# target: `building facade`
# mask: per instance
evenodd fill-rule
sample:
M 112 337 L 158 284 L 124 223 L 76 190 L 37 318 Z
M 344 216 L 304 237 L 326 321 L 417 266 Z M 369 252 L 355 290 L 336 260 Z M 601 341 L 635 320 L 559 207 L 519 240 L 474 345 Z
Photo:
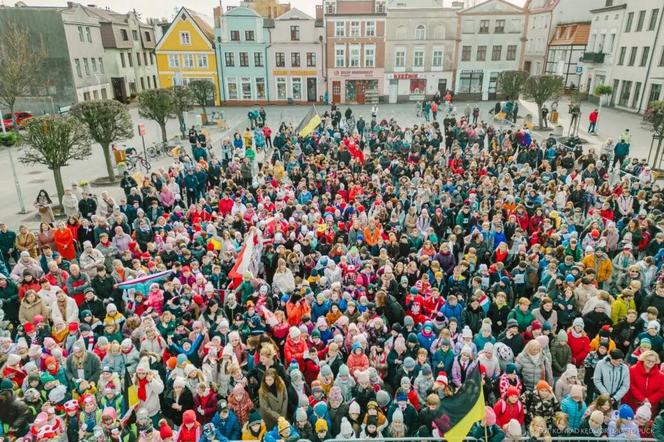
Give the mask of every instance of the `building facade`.
M 131 97 L 142 91 L 159 87 L 154 49 L 156 45 L 156 40 L 153 27 L 141 22 L 134 11 L 123 15 L 113 11 L 86 5 L 85 10 L 99 19 L 102 42 L 105 51 L 104 56 L 104 61 L 111 84 L 114 98 L 124 103 Z
M 564 87 L 572 89 L 579 89 L 581 82 L 583 70 L 582 62 L 588 42 L 590 31 L 590 22 L 580 22 L 576 23 L 571 23 L 561 24 L 556 27 L 554 34 L 548 46 L 546 59 L 545 74 L 552 75 L 557 75 L 563 77 Z
M 288 12 L 291 8 L 290 3 L 280 3 L 276 0 L 243 0 L 240 4 L 241 7 L 245 7 L 253 10 L 263 17 L 266 18 L 274 19 Z
M 422 99 L 423 95 L 433 95 L 438 90 L 443 97 L 447 89 L 452 87 L 455 43 L 457 19 L 456 15 L 457 9 L 445 8 L 442 0 L 389 0 L 387 6 L 385 57 L 385 94 L 389 103 L 414 99 Z
M 457 25 L 455 79 L 454 91 L 461 98 L 491 100 L 498 98 L 497 81 L 500 72 L 508 70 L 518 70 L 523 64 L 524 54 L 525 30 L 527 18 L 525 10 L 503 0 L 489 0 L 476 6 L 459 11 L 457 15 Z
M 272 20 L 265 20 L 254 10 L 243 7 L 237 7 L 230 10 L 220 17 L 220 27 L 214 28 L 217 39 L 216 49 L 219 61 L 218 68 L 219 78 L 222 85 L 222 99 L 230 103 L 263 102 L 268 100 L 269 94 L 268 85 L 267 54 L 267 47 L 269 43 L 269 30 L 266 26 L 272 26 Z
M 41 81 L 42 85 L 33 89 L 28 96 L 20 98 L 17 103 L 17 109 L 38 113 L 54 113 L 75 103 L 111 97 L 111 89 L 104 59 L 104 52 L 98 18 L 88 13 L 80 4 L 71 3 L 66 7 L 30 7 L 18 2 L 17 7 L 0 7 L 0 27 L 5 22 L 13 22 L 26 29 L 32 41 L 43 48 L 45 56 Z
M 325 92 L 325 85 L 323 57 L 324 53 L 324 29 L 321 22 L 297 9 L 292 9 L 274 20 L 274 27 L 271 31 L 271 43 L 267 51 L 269 94 L 270 102 L 313 102 L 320 101 Z
M 174 85 L 185 85 L 195 79 L 204 79 L 212 81 L 215 85 L 214 94 L 210 101 L 216 105 L 220 104 L 219 82 L 216 70 L 217 63 L 213 40 L 214 40 L 213 30 L 203 19 L 193 12 L 185 8 L 181 8 L 155 47 L 155 53 L 157 64 L 159 85 L 163 88 L 168 88 Z
M 664 79 L 664 52 L 662 19 L 664 14 L 662 0 L 640 0 L 639 2 L 623 1 L 626 6 L 617 51 L 617 59 L 612 69 L 611 84 L 614 90 L 611 102 L 617 107 L 630 111 L 643 112 L 650 102 L 661 98 Z
M 376 102 L 384 90 L 385 72 L 384 66 L 385 58 L 385 36 L 386 0 L 324 0 L 327 81 L 329 98 L 333 103 L 355 103 Z

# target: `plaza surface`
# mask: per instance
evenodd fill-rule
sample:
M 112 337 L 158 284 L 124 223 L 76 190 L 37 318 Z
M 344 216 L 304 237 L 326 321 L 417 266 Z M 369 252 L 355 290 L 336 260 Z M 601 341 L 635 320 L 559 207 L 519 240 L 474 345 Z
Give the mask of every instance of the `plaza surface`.
M 30 227 L 37 227 L 38 221 L 33 204 L 39 189 L 46 189 L 53 200 L 56 200 L 53 173 L 43 166 L 26 166 L 17 161 L 21 151 L 14 150 L 14 158 L 27 214 L 19 214 L 19 204 L 9 162 L 8 152 L 4 148 L 0 153 L 0 163 L 3 167 L 0 176 L 0 220 L 15 229 L 23 222 Z M 643 124 L 642 116 L 604 107 L 599 114 L 598 135 L 588 135 L 587 130 L 587 116 L 595 107 L 589 103 L 583 103 L 579 136 L 588 141 L 587 148 L 593 147 L 597 153 L 601 144 L 609 138 L 617 139 L 627 127 L 632 133 L 632 143 L 630 155 L 639 158 L 647 158 L 651 143 L 651 134 Z M 62 170 L 65 188 L 70 187 L 73 182 L 90 181 L 107 174 L 101 148 L 96 144 L 92 149 L 92 155 L 86 160 L 73 162 Z M 221 109 L 230 129 L 223 131 L 214 127 L 207 127 L 216 154 L 220 155 L 220 141 L 237 130 L 243 132 L 248 124 L 247 113 L 252 107 L 225 107 Z M 424 120 L 416 116 L 416 103 L 378 105 L 378 120 L 394 118 L 402 126 L 421 124 Z M 266 106 L 267 123 L 275 132 L 281 121 L 297 125 L 310 108 L 309 106 Z M 146 129 L 145 142 L 147 146 L 159 141 L 160 130 L 155 122 L 141 118 L 136 108 L 132 106 L 130 113 L 135 124 L 143 123 Z M 559 122 L 564 128 L 564 135 L 568 134 L 570 118 L 567 113 L 568 99 L 561 99 L 559 106 L 560 115 Z M 371 119 L 372 105 L 351 105 L 356 118 L 363 117 L 368 123 Z M 117 201 L 123 193 L 119 186 L 107 187 L 93 187 L 92 192 L 98 195 L 105 190 Z M 495 102 L 480 102 L 480 119 L 492 121 L 489 110 L 493 109 Z M 521 101 L 519 115 L 537 114 L 537 106 L 533 103 Z M 136 132 L 135 137 L 117 144 L 131 146 L 142 152 L 142 139 Z M 175 137 L 179 131 L 176 119 L 168 121 L 167 130 L 169 137 Z M 166 168 L 173 161 L 170 157 L 152 161 L 153 169 L 162 167 Z M 188 128 L 198 120 L 192 111 L 188 117 Z M 463 113 L 467 103 L 463 102 L 456 104 L 458 113 Z M 319 106 L 318 111 L 322 114 L 330 106 Z M 536 137 L 548 136 L 547 132 L 535 132 Z M 189 152 L 189 144 L 186 140 L 181 145 Z M 438 120 L 442 122 L 444 115 L 438 114 Z M 347 106 L 342 105 L 340 110 L 344 112 Z M 520 118 L 517 123 L 523 124 Z

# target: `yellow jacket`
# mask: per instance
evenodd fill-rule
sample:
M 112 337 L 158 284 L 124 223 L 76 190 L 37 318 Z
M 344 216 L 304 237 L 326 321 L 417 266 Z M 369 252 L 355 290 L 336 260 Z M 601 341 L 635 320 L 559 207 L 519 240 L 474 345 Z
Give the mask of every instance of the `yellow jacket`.
M 597 258 L 595 254 L 590 254 L 582 259 L 582 263 L 586 269 L 592 269 L 597 271 L 596 280 L 600 283 L 610 280 L 612 273 L 612 268 L 613 266 L 611 261 L 608 257 L 604 257 L 599 263 L 596 270 L 596 260 Z
M 612 305 L 611 310 L 611 318 L 614 325 L 627 316 L 627 312 L 630 308 L 636 310 L 635 302 L 632 298 L 628 303 L 620 294 Z
M 261 428 L 259 433 L 256 437 L 252 434 L 247 423 L 242 427 L 242 434 L 241 436 L 243 441 L 262 441 L 264 436 L 267 432 L 265 423 L 261 420 Z

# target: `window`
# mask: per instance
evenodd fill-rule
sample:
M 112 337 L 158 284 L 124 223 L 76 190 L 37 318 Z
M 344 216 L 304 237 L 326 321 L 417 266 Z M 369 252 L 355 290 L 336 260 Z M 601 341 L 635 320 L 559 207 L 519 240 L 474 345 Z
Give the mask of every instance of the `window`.
M 198 68 L 205 69 L 209 67 L 207 54 L 197 55 L 197 62 Z
M 640 62 L 640 66 L 646 66 L 647 61 L 649 56 L 650 47 L 644 47 L 642 53 L 641 59 Z
M 106 73 L 104 71 L 103 59 L 101 58 L 98 59 L 99 63 L 99 70 L 101 74 L 102 74 Z
M 294 25 L 290 27 L 290 40 L 293 41 L 299 41 L 300 39 L 300 26 Z
M 187 69 L 192 69 L 194 66 L 193 55 L 191 54 L 183 54 L 183 67 Z
M 231 30 L 230 33 L 230 37 L 231 41 L 240 41 L 240 32 L 236 30 Z
M 642 31 L 645 19 L 646 14 L 646 10 L 641 10 L 639 13 L 637 21 L 636 32 L 638 32 Z
M 285 67 L 285 53 L 283 52 L 276 52 L 275 55 L 275 65 L 278 67 Z
M 145 37 L 145 40 L 148 42 L 152 41 L 151 40 L 151 35 L 149 31 L 145 31 L 144 33 Z M 148 79 L 149 81 L 149 78 Z
M 364 49 L 364 66 L 367 67 L 374 67 L 375 65 L 375 47 L 372 45 L 366 45 Z
M 80 78 L 82 78 L 82 73 L 80 61 L 78 58 L 73 61 L 75 61 L 75 65 L 77 76 Z
M 365 22 L 365 33 L 366 37 L 375 37 L 376 35 L 376 23 L 373 21 L 369 21 Z
M 413 67 L 416 68 L 422 68 L 424 65 L 424 51 L 421 49 L 415 49 L 413 55 Z
M 99 92 L 97 90 L 93 90 L 93 98 L 94 100 L 98 100 L 99 98 Z
M 345 67 L 345 47 L 343 46 L 336 46 L 335 49 L 335 67 Z
M 627 18 L 626 23 L 625 32 L 630 32 L 631 30 L 632 25 L 634 17 L 634 12 L 629 12 Z M 624 83 L 623 86 L 624 88 Z
M 476 61 L 484 61 L 486 60 L 486 56 L 487 46 L 485 45 L 479 45 L 477 48 Z
M 301 100 L 302 98 L 302 79 L 300 78 L 292 78 L 292 96 L 293 100 Z
M 83 58 L 83 62 L 84 66 L 85 75 L 88 76 L 90 75 L 90 71 L 88 59 L 87 58 Z
M 128 33 L 127 30 L 123 29 L 121 29 L 120 32 L 121 32 L 121 36 L 123 41 L 129 41 Z M 82 37 L 81 36 L 81 41 L 83 41 Z
M 158 87 L 157 79 L 156 75 L 153 75 L 153 83 L 156 89 L 157 86 Z
M 498 19 L 500 20 L 496 20 L 495 24 L 494 33 L 501 34 L 505 32 L 505 20 L 503 19 Z
M 286 100 L 287 98 L 287 90 L 286 79 L 282 77 L 280 77 L 276 79 L 277 92 L 277 99 L 282 100 Z
M 489 33 L 489 29 L 490 21 L 488 20 L 481 20 L 480 23 L 480 28 L 479 33 L 482 34 L 487 34 Z
M 494 45 L 492 48 L 492 61 L 499 61 L 501 60 L 502 46 L 498 45 Z
M 517 60 L 516 59 L 517 45 L 508 45 L 507 48 L 506 60 L 511 61 Z
M 360 35 L 360 22 L 358 21 L 351 21 L 350 26 L 350 36 L 353 37 L 359 37 Z
M 82 26 L 78 26 L 78 30 L 79 38 L 80 42 L 84 42 L 84 35 L 83 28 Z
M 418 40 L 425 40 L 426 36 L 426 29 L 424 25 L 421 24 L 417 26 L 415 34 L 415 39 Z
M 300 67 L 301 63 L 301 59 L 300 54 L 299 52 L 295 52 L 291 53 L 291 67 Z
M 259 52 L 254 52 L 254 63 L 255 67 L 262 67 L 264 66 L 263 59 L 263 53 Z
M 395 53 L 395 67 L 401 68 L 405 67 L 405 58 L 406 54 L 404 50 L 397 50 Z
M 344 37 L 345 35 L 345 23 L 343 22 L 335 22 L 335 37 Z
M 354 45 L 350 47 L 349 62 L 349 67 L 359 67 L 360 65 L 360 46 L 358 45 Z
M 225 65 L 228 67 L 233 67 L 234 65 L 234 53 L 232 52 L 225 52 L 224 56 L 225 58 Z
M 614 51 L 613 50 L 615 42 L 616 35 L 615 33 L 611 33 L 607 44 L 605 48 L 605 53 L 610 54 Z
M 624 46 L 620 48 L 620 52 L 619 56 L 618 65 L 623 65 L 624 63 L 625 58 L 626 54 L 626 46 L 625 48 Z
M 660 55 L 659 66 L 664 66 L 664 47 Z
M 483 72 L 462 71 L 460 75 L 460 79 L 459 90 L 458 92 L 463 93 L 482 93 Z
M 107 92 L 105 88 L 101 89 L 101 98 L 104 100 L 108 99 L 107 98 Z
M 144 51 L 143 54 L 144 65 L 147 66 L 148 66 L 148 61 L 147 52 Z
M 632 82 L 630 81 L 623 81 L 622 84 L 619 100 L 618 104 L 621 106 L 627 106 L 629 99 L 629 97 L 631 92 Z
M 150 65 L 154 65 L 154 55 L 151 51 L 150 54 Z
M 97 73 L 97 62 L 95 58 L 91 58 L 92 71 L 93 73 Z
M 252 88 L 251 79 L 247 77 L 243 77 L 241 80 L 242 86 L 242 99 L 245 100 L 251 100 L 252 98 Z
M 316 65 L 316 53 L 314 52 L 307 52 L 306 56 L 307 60 L 307 67 L 315 67 Z
M 138 52 L 136 54 L 137 65 L 140 66 L 141 66 L 141 54 L 142 53 Z
M 648 31 L 651 31 L 655 30 L 658 17 L 659 10 L 657 9 L 653 9 L 650 16 L 650 19 L 648 27 Z
M 121 52 L 120 55 L 121 64 L 122 68 L 124 68 L 126 67 L 125 60 L 125 56 L 123 52 Z M 169 67 L 176 67 L 171 64 L 171 57 L 175 57 L 177 56 L 169 55 Z
M 639 101 L 642 84 L 641 82 L 636 82 L 631 106 L 633 108 L 638 108 Z
M 245 31 L 245 40 L 248 41 L 254 41 L 255 39 L 255 34 L 253 30 L 249 30 Z
M 139 37 L 138 36 L 138 31 L 136 30 L 132 30 L 132 36 L 134 41 L 138 41 Z
M 662 85 L 660 84 L 652 84 L 650 94 L 648 100 L 648 104 L 649 104 L 654 101 L 658 101 L 659 99 L 660 93 L 661 95 Z
M 239 63 L 240 67 L 248 67 L 249 65 L 249 59 L 248 52 L 240 52 L 239 55 Z
M 86 34 L 87 40 L 90 44 L 92 41 L 92 39 L 90 27 L 86 27 Z
M 189 45 L 191 44 L 191 40 L 189 32 L 183 31 L 181 33 L 180 31 L 180 36 L 181 44 L 184 45 Z
M 151 87 L 151 83 L 150 78 L 149 76 L 146 76 L 146 80 L 148 89 L 152 88 Z
M 442 67 L 443 65 L 443 51 L 441 50 L 434 50 L 432 56 L 432 67 Z
M 90 101 L 90 92 L 84 92 L 83 97 L 84 101 Z
M 144 79 L 142 76 L 140 79 L 141 86 L 141 90 L 145 90 L 145 84 Z
M 227 83 L 228 97 L 230 100 L 235 100 L 238 98 L 238 94 L 237 83 L 236 78 L 232 77 L 228 77 L 227 79 Z
M 471 53 L 471 46 L 463 46 L 462 49 L 462 55 L 461 57 L 462 61 L 470 61 Z
M 635 62 L 637 53 L 638 47 L 632 47 L 630 51 L 629 61 L 628 64 L 629 66 L 633 66 Z
M 259 100 L 263 100 L 266 98 L 265 93 L 265 79 L 261 77 L 262 78 L 256 78 L 255 80 L 256 92 L 256 99 Z

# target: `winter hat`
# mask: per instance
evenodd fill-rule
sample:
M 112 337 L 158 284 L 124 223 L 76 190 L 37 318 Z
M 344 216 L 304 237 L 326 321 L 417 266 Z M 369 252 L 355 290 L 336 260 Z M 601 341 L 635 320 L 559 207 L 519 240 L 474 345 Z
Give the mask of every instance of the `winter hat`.
M 465 353 L 469 355 L 470 356 L 472 356 L 473 352 L 471 347 L 468 345 L 464 345 L 461 350 L 460 353 L 461 354 Z
M 660 329 L 660 325 L 658 321 L 657 320 L 653 320 L 648 322 L 647 327 L 649 329 L 654 328 L 658 333 Z
M 296 422 L 306 422 L 307 420 L 307 415 L 306 411 L 302 408 L 297 408 L 295 415 Z
M 518 327 L 519 325 L 516 319 L 510 318 L 507 322 L 507 329 L 514 327 Z
M 635 415 L 637 417 L 644 420 L 644 421 L 648 421 L 652 418 L 652 414 L 651 407 L 650 403 L 646 402 L 637 409 Z
M 357 350 L 362 350 L 362 346 L 360 342 L 359 341 L 355 341 L 352 345 L 352 352 L 355 352 Z
M 620 419 L 629 420 L 635 419 L 634 418 L 634 413 L 632 409 L 629 405 L 625 404 L 622 404 L 618 410 L 618 415 Z
M 356 371 L 355 375 L 356 379 L 359 384 L 366 384 L 370 382 L 370 379 L 368 371 L 364 370 L 366 371 Z
M 545 321 L 542 326 L 542 330 L 545 331 L 551 331 L 552 329 L 552 325 L 547 321 Z
M 506 392 L 506 398 L 508 398 L 512 396 L 519 396 L 519 392 L 518 388 L 514 386 L 509 386 Z
M 544 380 L 540 380 L 536 385 L 536 389 L 537 391 L 544 390 L 550 390 L 551 388 L 549 384 Z
M 401 423 L 405 422 L 404 421 L 404 418 L 403 413 L 400 408 L 396 408 L 392 415 L 392 422 Z
M 328 430 L 328 425 L 326 420 L 322 418 L 318 418 L 320 419 L 317 419 L 315 425 L 315 429 L 316 433 L 326 433 Z
M 540 335 L 535 338 L 535 342 L 536 341 L 540 344 L 541 348 L 547 348 L 549 344 L 549 337 L 545 335 Z
M 314 405 L 313 410 L 314 414 L 319 417 L 323 417 L 327 414 L 328 410 L 328 407 L 326 403 L 322 401 L 320 401 Z
M 414 321 L 412 317 L 407 315 L 407 316 L 404 317 L 404 326 L 408 327 L 409 326 L 414 326 Z
M 415 360 L 411 357 L 410 356 L 405 358 L 403 364 L 404 368 L 411 370 L 412 370 L 415 368 L 416 364 Z
M 0 391 L 12 391 L 13 389 L 13 384 L 10 380 L 5 378 L 0 381 Z
M 360 405 L 355 401 L 354 401 L 350 403 L 349 408 L 349 413 L 352 414 L 354 413 L 359 414 L 361 413 Z
M 427 363 L 426 363 L 422 366 L 421 371 L 421 373 L 425 376 L 430 376 L 432 375 L 432 371 L 431 366 Z
M 321 366 L 320 373 L 323 376 L 332 376 L 333 374 L 332 369 L 326 364 L 325 364 Z
M 186 380 L 185 378 L 181 376 L 177 376 L 174 381 L 173 383 L 173 387 L 182 387 L 182 388 L 186 386 Z
M 508 374 L 516 374 L 517 372 L 517 365 L 513 363 L 508 363 L 506 366 L 505 372 Z
M 256 410 L 252 410 L 249 415 L 248 422 L 250 427 L 254 424 L 258 424 L 260 423 L 262 419 L 260 415 Z
M 384 390 L 379 390 L 376 394 L 376 401 L 381 408 L 385 408 L 390 402 L 390 395 Z
M 650 339 L 646 337 L 645 337 L 641 339 L 639 343 L 640 346 L 645 347 L 652 348 L 652 344 Z
M 347 365 L 343 364 L 339 367 L 338 376 L 348 376 L 349 374 L 349 369 Z
M 448 378 L 445 373 L 446 372 L 439 372 L 438 376 L 436 378 L 435 382 L 448 386 Z
M 298 327 L 292 326 L 289 330 L 289 335 L 291 339 L 297 339 L 301 334 L 301 332 Z
M 582 318 L 578 317 L 574 319 L 573 324 L 574 327 L 578 326 L 582 328 L 584 327 L 584 322 Z
M 568 337 L 566 331 L 561 329 L 558 333 L 557 335 L 557 339 L 561 342 L 563 342 L 567 343 L 568 341 Z
M 513 437 L 520 437 L 522 434 L 521 424 L 515 419 L 511 419 L 507 425 L 506 429 L 508 434 Z
M 611 332 L 610 327 L 607 325 L 603 325 L 605 326 L 602 326 L 598 333 L 600 337 L 609 337 Z
M 173 432 L 172 428 L 168 425 L 167 421 L 162 419 L 159 424 L 159 428 L 160 438 L 163 440 L 174 437 L 173 436 Z
M 341 388 L 338 386 L 333 386 L 330 390 L 328 396 L 328 398 L 331 402 L 334 401 L 340 402 L 344 400 L 343 399 Z
M 408 400 L 407 396 L 403 391 L 399 391 L 396 395 L 396 398 L 395 398 L 397 402 L 403 402 Z
M 488 353 L 493 353 L 494 349 L 494 344 L 490 342 L 486 342 L 483 348 L 483 352 Z
M 340 429 L 340 436 L 346 439 L 350 439 L 354 438 L 355 434 L 354 430 L 353 430 L 352 426 L 346 417 L 343 417 L 341 422 Z
M 583 398 L 583 387 L 580 385 L 572 385 L 570 389 L 570 396 L 573 398 Z
M 472 330 L 467 326 L 465 326 L 462 331 L 462 337 L 465 338 L 472 338 L 473 336 Z
M 485 406 L 485 418 L 486 426 L 488 427 L 494 425 L 496 422 L 496 416 L 495 412 L 492 407 L 488 406 Z
M 285 430 L 289 429 L 291 427 L 290 426 L 287 420 L 282 416 L 281 415 L 278 419 L 277 428 L 278 426 L 278 432 L 281 433 Z

